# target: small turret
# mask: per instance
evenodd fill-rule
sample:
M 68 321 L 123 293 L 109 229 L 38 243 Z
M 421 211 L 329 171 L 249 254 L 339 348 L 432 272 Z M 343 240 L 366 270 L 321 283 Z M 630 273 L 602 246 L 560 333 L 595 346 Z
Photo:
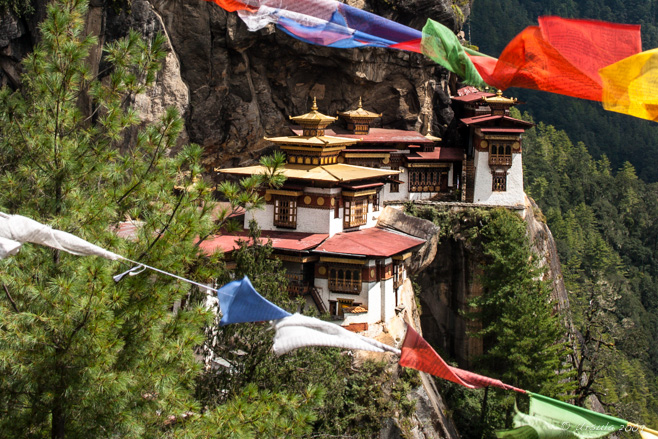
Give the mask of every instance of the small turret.
M 367 135 L 370 129 L 370 125 L 373 120 L 382 116 L 382 114 L 375 113 L 362 109 L 362 97 L 359 98 L 358 108 L 355 110 L 337 113 L 347 122 L 347 129 L 354 134 L 361 135 Z

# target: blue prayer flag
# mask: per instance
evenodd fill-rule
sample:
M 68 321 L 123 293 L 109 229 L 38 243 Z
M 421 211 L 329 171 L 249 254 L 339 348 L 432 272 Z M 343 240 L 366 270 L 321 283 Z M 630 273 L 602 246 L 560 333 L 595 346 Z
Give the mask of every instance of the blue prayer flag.
M 236 323 L 253 322 L 282 319 L 291 315 L 291 314 L 270 302 L 261 296 L 253 287 L 247 275 L 241 280 L 232 281 L 220 288 L 217 292 L 221 310 L 223 315 L 220 321 L 220 326 Z

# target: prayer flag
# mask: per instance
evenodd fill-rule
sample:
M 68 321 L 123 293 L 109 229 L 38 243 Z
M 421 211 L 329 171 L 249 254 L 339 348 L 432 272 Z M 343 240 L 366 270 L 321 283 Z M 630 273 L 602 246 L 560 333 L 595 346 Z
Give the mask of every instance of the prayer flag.
M 334 0 L 307 0 L 303 1 L 293 0 L 272 1 L 261 0 L 256 11 L 239 11 L 240 16 L 250 30 L 257 30 L 271 23 L 275 23 L 279 29 L 291 36 L 307 43 L 337 48 L 378 47 L 391 47 L 405 50 L 409 49 L 419 51 L 419 41 L 422 35 L 419 31 L 376 15 Z
M 606 110 L 613 111 L 649 120 L 658 120 L 658 61 L 658 49 L 653 49 L 635 55 L 603 68 L 599 72 L 603 81 L 603 105 Z
M 619 418 L 596 412 L 564 402 L 560 401 L 541 395 L 528 392 L 530 399 L 530 415 L 538 417 L 556 426 L 573 433 L 578 437 L 585 438 L 597 438 L 603 436 L 626 426 L 628 422 Z
M 567 19 L 556 17 L 539 17 L 539 26 L 529 26 L 514 38 L 506 47 L 495 64 L 489 62 L 483 63 L 481 59 L 471 58 L 485 82 L 499 89 L 514 87 L 534 89 L 597 101 L 602 100 L 602 81 L 598 73 L 599 69 L 637 53 L 641 51 L 640 27 L 636 25 L 627 25 L 591 20 Z
M 0 238 L 4 238 L 1 252 L 6 255 L 15 254 L 19 248 L 15 243 L 23 243 L 28 242 L 43 245 L 64 251 L 76 255 L 85 256 L 94 255 L 103 257 L 112 260 L 116 260 L 121 258 L 120 256 L 88 242 L 76 236 L 66 232 L 53 229 L 49 226 L 45 225 L 26 217 L 19 215 L 10 215 L 0 212 Z M 14 241 L 13 244 L 4 240 Z
M 530 397 L 530 414 L 517 413 L 514 418 L 515 430 L 501 431 L 497 432 L 497 438 L 514 439 L 537 438 L 537 439 L 556 438 L 592 439 L 601 437 L 624 428 L 628 425 L 627 421 L 608 415 L 599 413 L 580 407 L 540 395 L 527 392 Z M 534 430 L 533 434 L 530 430 Z
M 236 323 L 255 322 L 281 319 L 291 315 L 288 312 L 273 304 L 261 296 L 253 287 L 249 279 L 245 276 L 243 279 L 230 282 L 222 287 L 217 291 L 222 317 L 220 321 L 220 326 Z
M 423 54 L 431 59 L 435 62 L 461 77 L 464 83 L 475 86 L 485 87 L 486 83 L 467 54 L 464 48 L 452 30 L 433 20 L 429 19 L 423 29 L 422 34 L 421 50 Z
M 281 355 L 296 349 L 313 346 L 323 346 L 363 350 L 375 352 L 390 352 L 400 355 L 400 350 L 377 341 L 352 332 L 336 324 L 295 313 L 294 315 L 281 319 L 275 323 L 276 334 L 274 338 L 273 349 L 276 355 Z
M 522 391 L 506 384 L 499 380 L 491 378 L 450 366 L 437 354 L 427 341 L 422 338 L 411 326 L 408 326 L 406 335 L 403 344 L 401 357 L 399 363 L 400 365 L 422 371 L 453 382 L 472 389 L 493 386 L 508 390 Z
M 3 259 L 11 255 L 17 254 L 22 244 L 19 242 L 4 238 L 5 237 L 0 237 L 0 259 Z

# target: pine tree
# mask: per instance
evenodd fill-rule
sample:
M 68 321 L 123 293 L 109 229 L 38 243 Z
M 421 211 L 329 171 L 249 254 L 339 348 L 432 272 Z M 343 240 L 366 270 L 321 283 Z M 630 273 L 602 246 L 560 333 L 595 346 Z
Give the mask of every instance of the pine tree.
M 484 294 L 473 301 L 472 305 L 478 307 L 477 315 L 483 324 L 479 335 L 484 337 L 485 352 L 480 360 L 482 367 L 495 376 L 510 384 L 523 389 L 555 395 L 561 377 L 557 373 L 567 359 L 568 352 L 565 345 L 559 342 L 564 335 L 565 329 L 560 322 L 560 315 L 554 313 L 550 298 L 550 287 L 548 281 L 541 280 L 542 273 L 529 246 L 525 224 L 516 214 L 505 209 L 496 209 L 480 232 L 485 258 L 482 279 Z
M 0 100 L 0 210 L 21 214 L 81 237 L 131 259 L 210 283 L 223 270 L 216 260 L 201 262 L 196 237 L 212 234 L 210 191 L 199 177 L 201 148 L 187 145 L 175 158 L 165 156 L 175 145 L 183 123 L 174 110 L 167 110 L 158 123 L 140 130 L 135 142 L 126 143 L 128 130 L 139 130 L 140 121 L 129 102 L 154 80 L 165 50 L 162 36 L 147 43 L 134 33 L 105 47 L 106 75 L 102 80 L 92 76 L 85 60 L 97 40 L 83 34 L 86 5 L 82 0 L 61 0 L 49 6 L 46 19 L 41 26 L 41 42 L 24 62 L 23 85 L 18 91 L 2 89 Z M 129 267 L 94 257 L 79 257 L 40 246 L 25 245 L 17 256 L 0 261 L 0 437 L 56 438 L 97 437 L 158 437 L 167 417 L 200 408 L 193 398 L 195 379 L 200 367 L 192 349 L 203 342 L 203 327 L 211 318 L 202 307 L 188 306 L 173 314 L 173 303 L 189 294 L 189 286 L 168 277 L 146 273 L 114 283 L 112 275 Z M 134 241 L 117 238 L 116 226 L 128 217 L 141 226 Z M 92 101 L 91 112 L 85 112 L 80 102 Z M 188 190 L 173 191 L 176 183 Z

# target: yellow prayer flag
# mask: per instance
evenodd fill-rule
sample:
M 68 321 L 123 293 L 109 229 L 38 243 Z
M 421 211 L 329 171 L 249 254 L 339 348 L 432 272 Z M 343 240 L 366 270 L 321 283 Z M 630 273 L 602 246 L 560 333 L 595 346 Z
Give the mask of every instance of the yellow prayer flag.
M 658 436 L 655 435 L 645 430 L 640 430 L 640 434 L 642 439 L 658 439 Z
M 603 83 L 603 92 L 602 101 L 605 109 L 645 119 L 658 121 L 658 49 L 653 49 L 629 57 L 599 70 Z

